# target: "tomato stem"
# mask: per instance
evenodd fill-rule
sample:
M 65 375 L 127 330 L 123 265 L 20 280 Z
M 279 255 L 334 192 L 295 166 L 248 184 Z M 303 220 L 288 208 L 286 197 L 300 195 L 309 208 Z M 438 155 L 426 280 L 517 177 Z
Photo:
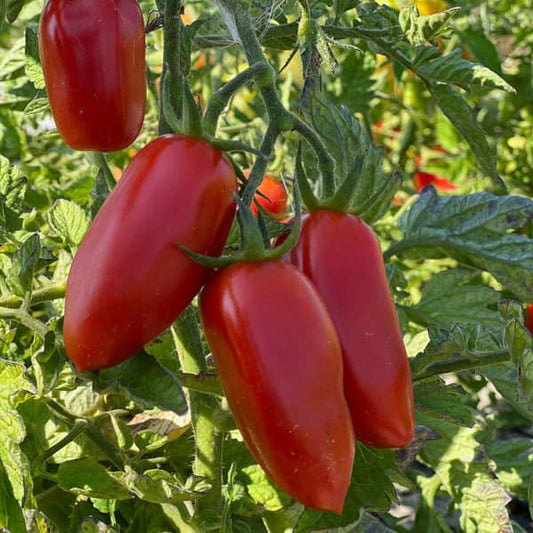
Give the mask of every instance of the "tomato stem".
M 472 370 L 479 367 L 510 361 L 510 355 L 508 349 L 491 352 L 480 353 L 478 357 L 459 357 L 451 361 L 443 361 L 432 364 L 417 375 L 413 376 L 413 382 L 419 382 L 434 378 L 439 375 L 453 372 L 457 372 L 465 370 Z
M 64 282 L 59 284 L 50 284 L 33 291 L 30 299 L 29 306 L 36 305 L 48 301 L 64 298 L 66 286 Z M 9 308 L 11 309 L 20 307 L 23 303 L 23 299 L 14 295 L 9 295 L 7 296 L 0 297 L 0 308 Z
M 174 129 L 168 122 L 166 116 L 170 107 L 173 111 L 172 115 L 180 119 L 181 115 L 183 96 L 183 86 L 181 73 L 180 56 L 180 37 L 182 25 L 180 18 L 182 4 L 181 0 L 165 0 L 164 5 L 164 12 L 163 33 L 164 37 L 163 52 L 163 67 L 161 75 L 161 86 L 162 90 L 161 95 L 159 125 L 159 134 L 173 133 Z M 167 107 L 167 113 L 165 113 L 165 107 Z
M 222 501 L 222 445 L 225 433 L 216 425 L 216 415 L 220 410 L 219 400 L 214 396 L 192 390 L 188 390 L 188 396 L 191 413 L 191 419 L 195 436 L 195 456 L 193 466 L 193 471 L 196 475 L 204 477 L 210 483 L 211 487 L 204 496 L 197 502 L 196 515 L 208 510 L 212 511 L 220 508 Z M 206 373 L 207 367 L 201 340 L 197 317 L 193 307 L 189 305 L 174 324 L 171 329 L 183 372 L 195 374 Z

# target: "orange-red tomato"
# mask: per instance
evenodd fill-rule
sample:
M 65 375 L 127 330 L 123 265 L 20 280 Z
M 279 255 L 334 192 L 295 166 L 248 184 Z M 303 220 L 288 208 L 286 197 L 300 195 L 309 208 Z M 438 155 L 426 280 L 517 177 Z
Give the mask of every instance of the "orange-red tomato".
M 248 447 L 268 475 L 278 486 L 300 502 L 310 507 L 341 513 L 351 477 L 354 454 L 353 430 L 347 405 L 342 390 L 342 358 L 337 334 L 323 302 L 311 282 L 293 266 L 277 260 L 255 263 L 238 263 L 220 271 L 208 282 L 200 297 L 200 311 L 206 337 L 213 354 L 223 388 L 236 422 Z
M 142 125 L 145 110 L 146 88 L 144 23 L 141 11 L 136 0 L 77 0 L 48 0 L 41 16 L 39 30 L 39 48 L 49 101 L 58 130 L 66 143 L 76 150 L 113 151 L 123 149 L 134 141 Z
M 226 241 L 235 211 L 235 202 L 232 194 L 237 188 L 233 167 L 219 151 L 204 141 L 178 135 L 165 135 L 146 145 L 133 159 L 98 213 L 74 258 L 67 282 L 65 306 L 64 337 L 66 352 L 79 371 L 102 369 L 119 363 L 132 355 L 168 327 L 191 301 L 210 276 L 210 271 L 187 256 L 177 245 L 183 245 L 196 252 L 219 256 Z
M 256 203 L 265 209 L 270 214 L 277 218 L 283 217 L 286 214 L 288 201 L 288 197 L 287 192 L 282 182 L 273 178 L 266 173 L 258 189 L 261 194 L 256 193 L 254 197 L 254 202 L 251 207 L 253 214 L 257 216 L 258 210 Z M 249 178 L 249 171 L 245 171 L 244 175 Z

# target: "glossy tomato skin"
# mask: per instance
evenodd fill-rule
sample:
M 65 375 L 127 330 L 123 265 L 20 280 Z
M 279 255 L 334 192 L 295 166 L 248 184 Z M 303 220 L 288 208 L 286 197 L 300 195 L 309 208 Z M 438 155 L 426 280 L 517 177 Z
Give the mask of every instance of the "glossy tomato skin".
M 354 454 L 354 440 L 350 416 L 342 390 L 342 359 L 337 335 L 323 303 L 310 281 L 294 267 L 278 260 L 260 263 L 237 263 L 219 272 L 207 284 L 200 297 L 200 308 L 203 327 L 217 367 L 221 382 L 234 417 L 246 443 L 256 459 L 274 482 L 298 501 L 310 507 L 341 513 L 351 476 Z
M 39 48 L 49 101 L 58 130 L 67 144 L 77 150 L 113 151 L 123 149 L 134 141 L 142 125 L 144 115 L 146 94 L 145 49 L 144 27 L 142 13 L 136 0 L 48 0 L 41 16 L 39 30 Z
M 356 439 L 368 445 L 379 448 L 403 448 L 413 439 L 414 425 L 413 393 L 408 360 L 387 279 L 379 243 L 371 228 L 358 218 L 348 214 L 325 210 L 318 210 L 304 215 L 300 240 L 286 258 L 310 278 L 317 288 L 335 325 L 343 351 L 344 371 L 344 390 L 351 413 Z
M 213 256 L 220 255 L 227 238 L 235 210 L 232 192 L 236 191 L 236 179 L 232 166 L 221 153 L 206 142 L 177 135 L 165 135 L 151 142 L 136 155 L 98 213 L 74 258 L 67 282 L 65 307 L 64 338 L 66 351 L 79 371 L 94 370 L 112 366 L 126 359 L 169 326 L 190 302 L 210 276 L 210 271 L 189 258 L 177 245 L 183 245 L 197 252 Z

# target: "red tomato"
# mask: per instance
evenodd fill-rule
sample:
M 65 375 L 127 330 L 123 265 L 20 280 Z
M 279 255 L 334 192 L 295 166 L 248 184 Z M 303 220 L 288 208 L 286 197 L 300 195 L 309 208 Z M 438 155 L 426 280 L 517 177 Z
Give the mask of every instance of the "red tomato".
M 232 166 L 220 152 L 204 141 L 175 135 L 165 135 L 148 144 L 133 159 L 94 220 L 74 259 L 68 279 L 66 293 L 64 329 L 65 349 L 79 371 L 99 369 L 115 365 L 133 354 L 170 325 L 190 302 L 208 278 L 210 271 L 189 258 L 177 245 L 183 245 L 197 252 L 210 255 L 220 255 L 227 238 L 235 210 L 232 192 L 236 190 L 236 179 Z
M 138 134 L 143 122 L 146 94 L 145 53 L 144 27 L 142 13 L 136 0 L 48 0 L 41 17 L 39 29 L 39 41 L 40 55 L 51 109 L 59 131 L 66 143 L 73 148 L 80 150 L 113 151 L 122 149 L 131 144 Z
M 413 394 L 408 360 L 387 279 L 379 243 L 369 226 L 355 216 L 338 212 L 319 210 L 303 216 L 301 235 L 298 243 L 287 258 L 312 280 L 321 296 L 335 325 L 343 351 L 344 371 L 344 390 L 351 413 L 356 439 L 368 445 L 379 448 L 403 448 L 413 439 L 414 423 Z
M 525 314 L 525 326 L 533 336 L 533 304 L 527 304 L 527 306 Z
M 258 212 L 258 208 L 255 203 L 256 202 L 262 206 L 266 211 L 275 216 L 282 216 L 286 214 L 287 208 L 288 198 L 286 190 L 282 182 L 274 179 L 268 175 L 265 175 L 262 182 L 258 188 L 258 190 L 263 195 L 257 194 L 254 197 L 254 202 L 251 207 L 254 215 L 257 216 Z M 249 172 L 245 172 L 245 176 L 249 178 Z
M 420 192 L 425 187 L 429 185 L 434 185 L 438 190 L 449 191 L 455 190 L 458 188 L 446 178 L 437 177 L 436 175 L 422 171 L 416 171 L 414 178 L 416 190 Z
M 209 281 L 200 297 L 200 311 L 206 337 L 213 354 L 223 388 L 237 424 L 247 445 L 264 470 L 278 486 L 300 502 L 311 507 L 341 513 L 351 476 L 354 454 L 354 442 L 350 416 L 342 390 L 342 359 L 337 335 L 323 303 L 312 284 L 295 268 L 280 261 L 268 261 L 260 263 L 237 263 L 221 271 Z

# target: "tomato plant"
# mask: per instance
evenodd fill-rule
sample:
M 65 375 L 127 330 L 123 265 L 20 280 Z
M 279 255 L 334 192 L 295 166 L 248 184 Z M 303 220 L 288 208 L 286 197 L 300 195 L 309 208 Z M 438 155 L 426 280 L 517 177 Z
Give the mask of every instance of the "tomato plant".
M 363 221 L 349 214 L 324 210 L 318 210 L 307 214 L 303 219 L 300 239 L 287 258 L 312 280 L 324 301 L 337 330 L 343 353 L 344 373 L 344 390 L 352 417 L 356 439 L 371 446 L 381 448 L 399 448 L 407 446 L 413 437 L 414 427 L 413 397 L 408 360 L 387 279 L 379 243 L 374 233 Z
M 195 251 L 215 255 L 221 252 L 228 234 L 234 213 L 232 191 L 236 191 L 236 178 L 232 167 L 219 151 L 203 141 L 176 135 L 167 135 L 152 141 L 135 156 L 94 220 L 73 261 L 67 284 L 65 307 L 64 336 L 66 351 L 79 371 L 109 367 L 124 360 L 169 326 L 193 298 L 209 276 L 209 271 L 189 258 L 177 245 L 184 245 Z
M 119 0 L 112 2 L 105 0 L 48 0 L 41 17 L 39 28 L 39 47 L 49 101 L 58 130 L 67 144 L 78 150 L 113 151 L 123 149 L 134 141 L 142 125 L 145 110 L 146 88 L 144 27 L 142 13 L 136 0 Z
M 354 452 L 353 432 L 347 405 L 342 393 L 342 366 L 340 346 L 332 321 L 314 287 L 297 269 L 278 260 L 256 263 L 237 263 L 219 272 L 207 285 L 201 295 L 200 310 L 207 340 L 211 348 L 222 384 L 234 417 L 246 443 L 267 474 L 284 490 L 297 500 L 311 507 L 341 513 L 350 481 Z

